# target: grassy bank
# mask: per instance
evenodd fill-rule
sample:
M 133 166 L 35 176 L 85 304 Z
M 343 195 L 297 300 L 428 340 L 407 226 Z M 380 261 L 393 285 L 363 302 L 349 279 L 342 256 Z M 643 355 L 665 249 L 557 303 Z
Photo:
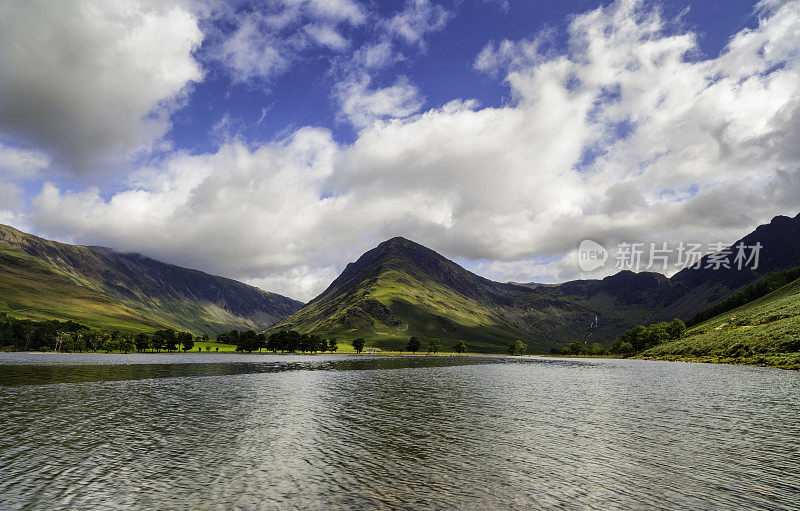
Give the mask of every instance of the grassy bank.
M 680 339 L 659 345 L 640 354 L 637 358 L 661 360 L 679 360 L 695 362 L 709 362 L 771 366 L 792 369 L 800 369 L 800 278 L 769 294 L 712 318 L 692 328 Z

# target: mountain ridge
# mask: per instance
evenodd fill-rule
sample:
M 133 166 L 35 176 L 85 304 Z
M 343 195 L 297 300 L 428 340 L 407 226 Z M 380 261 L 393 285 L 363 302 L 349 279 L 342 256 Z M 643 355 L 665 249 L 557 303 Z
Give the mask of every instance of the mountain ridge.
M 43 279 L 41 271 L 48 271 L 65 279 L 74 286 L 87 289 L 118 303 L 124 309 L 130 309 L 149 319 L 149 325 L 168 326 L 211 334 L 233 328 L 264 328 L 301 307 L 302 303 L 234 280 L 159 261 L 137 253 L 121 252 L 106 247 L 65 244 L 22 232 L 10 226 L 0 225 L 0 245 L 5 246 L 6 257 L 11 257 L 16 249 L 17 263 L 21 264 L 19 252 L 43 265 L 37 275 Z M 63 293 L 76 293 L 75 288 L 65 285 Z
M 800 214 L 795 217 L 778 216 L 739 240 L 749 244 L 762 243 L 765 254 L 759 270 L 723 271 L 702 269 L 710 256 L 702 257 L 700 270 L 685 269 L 669 278 L 659 273 L 624 270 L 602 279 L 584 279 L 555 284 L 498 283 L 473 273 L 429 248 L 402 237 L 390 238 L 365 253 L 356 261 L 349 263 L 331 285 L 299 311 L 276 324 L 272 329 L 291 328 L 328 335 L 372 337 L 376 346 L 398 348 L 403 338 L 414 335 L 471 340 L 478 343 L 476 349 L 499 350 L 507 343 L 518 338 L 528 341 L 535 350 L 543 351 L 569 340 L 609 341 L 631 326 L 679 317 L 684 319 L 710 306 L 769 272 L 800 264 Z M 469 312 L 459 316 L 453 308 Z

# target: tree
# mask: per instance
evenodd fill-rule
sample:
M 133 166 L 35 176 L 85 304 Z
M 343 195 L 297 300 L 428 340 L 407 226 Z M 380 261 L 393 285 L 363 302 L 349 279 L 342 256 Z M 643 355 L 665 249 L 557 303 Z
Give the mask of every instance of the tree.
M 106 337 L 106 339 L 102 344 L 102 349 L 108 353 L 117 349 L 117 343 L 109 336 L 110 337 Z
M 421 343 L 417 337 L 413 336 L 409 339 L 405 350 L 415 353 L 420 350 L 421 346 Z
M 607 355 L 610 353 L 608 348 L 604 345 L 598 342 L 596 342 L 587 347 L 590 355 L 599 356 Z
M 332 352 L 332 353 L 337 351 L 338 349 L 338 342 L 336 338 L 334 337 L 330 337 L 332 338 L 328 338 L 328 351 Z
M 178 332 L 176 335 L 176 342 L 181 345 L 184 352 L 188 351 L 193 349 L 194 345 L 194 340 L 193 335 L 189 332 Z
M 127 336 L 122 336 L 117 343 L 118 345 L 118 349 L 124 353 L 127 353 L 136 349 L 136 346 L 134 341 L 131 337 Z
M 516 341 L 508 346 L 508 350 L 509 354 L 514 355 L 524 355 L 527 351 L 527 344 L 520 340 Z
M 82 333 L 71 334 L 65 333 L 62 337 L 62 350 L 72 352 L 80 352 L 86 350 L 86 345 Z
M 312 345 L 312 341 L 311 337 L 307 334 L 301 334 L 299 338 L 298 349 L 303 353 L 311 350 Z
M 329 346 L 328 345 L 327 339 L 323 338 L 319 336 L 315 335 L 314 337 L 316 342 L 315 352 L 316 351 L 324 352 L 327 351 Z
M 98 332 L 94 331 L 89 331 L 85 336 L 89 345 L 90 345 L 93 351 L 99 351 L 102 345 L 104 338 L 104 336 Z
M 144 352 L 150 345 L 150 337 L 144 333 L 140 333 L 136 335 L 134 342 L 136 350 L 139 352 Z
M 236 347 L 236 351 L 247 351 L 248 353 L 252 353 L 252 351 L 260 349 L 261 345 L 261 338 L 253 330 L 249 330 L 238 333 Z
M 323 347 L 323 341 L 321 337 L 315 334 L 311 334 L 307 336 L 307 351 L 314 353 L 318 351 L 324 351 L 327 347 L 327 343 L 325 342 Z
M 617 341 L 612 347 L 612 353 L 625 354 L 633 353 L 634 351 L 633 345 L 629 342 L 621 341 Z
M 667 327 L 667 332 L 669 339 L 673 340 L 681 338 L 685 334 L 686 330 L 686 326 L 684 322 L 676 317 Z
M 162 332 L 163 342 L 164 350 L 165 348 L 168 352 L 177 351 L 177 340 L 175 331 L 172 329 L 166 329 L 161 331 Z
M 269 340 L 268 348 L 274 351 L 289 352 L 294 352 L 299 348 L 302 337 L 298 332 L 290 330 L 283 330 L 278 332 L 271 334 Z
M 441 349 L 439 341 L 437 338 L 431 338 L 428 343 L 428 347 L 427 347 L 429 355 L 431 353 L 435 354 Z
M 454 349 L 457 353 L 461 354 L 467 351 L 467 345 L 462 341 L 464 340 L 460 340 L 455 344 Z
M 359 337 L 355 339 L 352 343 L 353 348 L 355 349 L 357 353 L 361 353 L 364 349 L 365 341 L 364 339 Z
M 274 353 L 276 353 L 280 346 L 280 340 L 281 336 L 279 332 L 274 332 L 267 337 L 266 346 L 267 350 L 271 351 Z
M 152 340 L 153 348 L 159 351 L 165 349 L 170 352 L 177 349 L 177 341 L 174 329 L 165 329 L 163 330 L 158 330 L 153 333 Z

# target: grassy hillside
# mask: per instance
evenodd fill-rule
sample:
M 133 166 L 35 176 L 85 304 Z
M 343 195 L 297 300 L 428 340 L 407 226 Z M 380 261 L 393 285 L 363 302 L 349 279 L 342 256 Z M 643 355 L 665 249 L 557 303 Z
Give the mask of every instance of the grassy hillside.
M 0 224 L 0 247 L 3 255 L 0 264 L 0 309 L 14 316 L 35 319 L 71 319 L 90 325 L 140 330 L 168 327 L 211 335 L 231 329 L 262 329 L 300 309 L 303 303 L 228 279 L 164 263 L 136 254 L 117 252 L 107 248 L 70 245 L 46 240 Z
M 758 299 L 714 317 L 690 329 L 684 338 L 657 346 L 641 354 L 642 358 L 655 358 L 659 359 L 713 361 L 767 365 L 800 369 L 800 278 Z
M 525 341 L 532 353 L 542 353 L 567 341 L 586 338 L 596 317 L 603 316 L 603 321 L 594 330 L 594 334 L 611 338 L 638 322 L 648 320 L 650 297 L 668 282 L 662 275 L 626 273 L 600 281 L 583 281 L 570 286 L 540 286 L 497 283 L 474 274 L 427 248 L 402 238 L 396 238 L 381 244 L 348 266 L 329 288 L 300 311 L 279 323 L 269 331 L 288 329 L 347 339 L 363 336 L 371 346 L 387 349 L 403 348 L 410 336 L 442 339 L 445 345 L 462 339 L 473 352 L 504 352 L 508 344 L 520 339 Z
M 358 337 L 369 339 L 372 346 L 395 349 L 403 348 L 410 336 L 439 337 L 446 339 L 465 339 L 475 351 L 496 351 L 506 348 L 503 340 L 512 338 L 507 325 L 501 326 L 502 320 L 481 304 L 438 283 L 424 274 L 397 254 L 390 254 L 365 272 L 361 280 L 338 293 L 330 293 L 315 300 L 299 312 L 280 323 L 273 329 L 292 328 L 304 333 L 312 332 L 352 339 Z
M 91 326 L 110 329 L 114 328 L 135 331 L 148 331 L 166 326 L 111 298 L 73 283 L 67 276 L 60 274 L 50 267 L 16 249 L 0 246 L 0 311 L 11 314 L 16 317 L 38 320 L 48 319 L 73 320 Z

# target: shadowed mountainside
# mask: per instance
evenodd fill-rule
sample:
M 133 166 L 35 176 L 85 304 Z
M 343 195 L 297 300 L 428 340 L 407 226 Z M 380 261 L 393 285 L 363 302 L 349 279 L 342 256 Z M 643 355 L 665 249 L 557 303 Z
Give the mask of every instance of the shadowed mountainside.
M 0 224 L 0 309 L 20 317 L 70 319 L 94 325 L 142 330 L 165 326 L 202 333 L 213 334 L 233 328 L 263 329 L 302 307 L 300 302 L 229 279 L 164 263 L 136 254 L 118 252 L 107 248 L 70 245 L 46 240 Z

